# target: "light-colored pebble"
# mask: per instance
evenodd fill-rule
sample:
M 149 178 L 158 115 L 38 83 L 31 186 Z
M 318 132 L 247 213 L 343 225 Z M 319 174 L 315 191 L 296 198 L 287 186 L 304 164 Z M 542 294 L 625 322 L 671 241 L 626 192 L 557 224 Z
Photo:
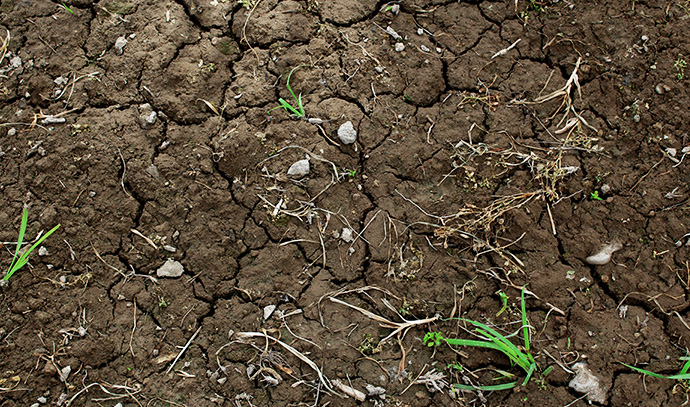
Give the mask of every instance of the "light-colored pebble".
M 158 178 L 159 176 L 159 172 L 157 168 L 154 164 L 152 164 L 144 171 L 152 177 L 154 178 Z
M 310 171 L 310 164 L 308 159 L 304 159 L 296 162 L 291 165 L 287 172 L 288 175 L 296 177 L 302 177 L 307 175 Z
M 178 278 L 184 273 L 184 269 L 183 265 L 179 262 L 172 259 L 168 259 L 157 271 L 157 277 L 163 277 Z
M 342 229 L 341 236 L 340 236 L 343 241 L 347 243 L 350 243 L 354 241 L 353 232 L 351 228 L 346 227 Z
M 618 242 L 613 242 L 615 243 L 608 244 L 603 247 L 596 253 L 587 257 L 585 260 L 585 262 L 591 265 L 604 265 L 608 263 L 611 259 L 612 254 L 616 251 L 620 250 L 623 246 Z
M 123 53 L 124 48 L 127 44 L 128 43 L 127 39 L 123 36 L 122 37 L 118 37 L 115 42 L 114 47 L 118 55 L 122 55 Z
M 269 305 L 263 308 L 263 317 L 264 321 L 267 321 L 273 314 L 277 307 L 275 306 L 277 305 Z
M 601 378 L 594 374 L 588 367 L 586 363 L 582 362 L 575 363 L 571 369 L 576 372 L 576 375 L 570 382 L 568 386 L 577 392 L 585 394 L 588 401 L 603 404 L 607 401 L 607 390 L 603 383 Z
M 398 42 L 398 43 L 395 44 L 395 48 L 394 48 L 396 52 L 400 52 L 404 51 L 405 47 L 403 43 Z
M 355 143 L 357 137 L 357 133 L 351 121 L 347 121 L 340 126 L 337 133 L 339 138 L 341 142 L 347 145 Z

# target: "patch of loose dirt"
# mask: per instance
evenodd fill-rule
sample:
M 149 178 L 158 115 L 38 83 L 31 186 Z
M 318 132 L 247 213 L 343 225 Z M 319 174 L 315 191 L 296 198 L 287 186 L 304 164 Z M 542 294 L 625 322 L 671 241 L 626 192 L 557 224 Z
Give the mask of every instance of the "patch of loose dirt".
M 668 375 L 679 371 L 690 333 L 690 124 L 688 2 L 607 1 L 595 5 L 564 1 L 284 1 L 275 0 L 46 2 L 2 0 L 0 10 L 0 144 L 1 266 L 8 267 L 24 204 L 29 206 L 28 240 L 59 223 L 61 227 L 0 290 L 0 406 L 144 406 L 356 405 L 350 389 L 380 388 L 386 395 L 367 394 L 365 406 L 477 405 L 587 405 L 583 395 L 568 387 L 574 363 L 584 361 L 606 390 L 605 405 L 679 405 L 688 399 L 688 382 L 643 378 L 620 362 Z M 453 391 L 453 384 L 492 384 L 497 369 L 525 378 L 497 351 L 425 346 L 421 339 L 431 330 L 449 337 L 471 337 L 457 317 L 481 321 L 507 334 L 521 331 L 520 288 L 526 284 L 532 354 L 540 368 L 526 386 L 500 391 Z M 307 113 L 301 121 L 279 108 L 279 97 L 297 106 L 285 82 L 296 66 L 289 83 Z M 590 265 L 584 260 L 608 243 L 621 245 L 606 265 Z M 170 259 L 185 267 L 180 278 L 158 277 L 158 269 Z M 348 120 L 357 133 L 356 143 L 346 145 L 337 134 Z M 293 163 L 307 159 L 310 169 L 304 177 L 286 174 Z M 439 374 L 434 384 L 418 382 L 430 372 Z M 508 295 L 504 309 L 499 291 Z

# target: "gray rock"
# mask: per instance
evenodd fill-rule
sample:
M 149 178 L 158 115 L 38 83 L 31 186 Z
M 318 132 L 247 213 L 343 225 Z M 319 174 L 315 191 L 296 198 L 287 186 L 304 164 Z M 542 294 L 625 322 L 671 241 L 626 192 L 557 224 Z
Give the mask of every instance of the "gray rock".
M 128 42 L 126 38 L 123 35 L 122 37 L 118 37 L 115 42 L 114 47 L 118 55 L 122 55 L 124 47 L 126 46 Z
M 142 128 L 146 129 L 152 127 L 156 123 L 157 119 L 157 114 L 148 103 L 139 106 L 139 113 L 140 111 L 139 119 L 139 123 Z
M 310 164 L 308 159 L 304 159 L 298 161 L 291 165 L 287 172 L 288 175 L 296 177 L 301 177 L 305 176 L 309 173 L 310 169 Z
M 352 228 L 344 227 L 341 233 L 341 238 L 344 242 L 349 243 L 353 242 L 354 240 Z
M 337 133 L 339 138 L 341 142 L 347 145 L 355 143 L 357 138 L 357 134 L 351 121 L 347 121 L 340 126 Z
M 178 278 L 184 273 L 184 269 L 183 265 L 179 262 L 172 259 L 168 259 L 157 271 L 157 277 L 163 277 Z
M 158 178 L 159 176 L 159 172 L 157 168 L 154 164 L 152 164 L 144 171 L 152 177 L 154 178 Z
M 600 378 L 593 373 L 583 361 L 572 365 L 572 370 L 575 371 L 576 375 L 569 383 L 569 387 L 578 392 L 586 395 L 588 401 L 602 404 L 606 403 L 608 390 Z

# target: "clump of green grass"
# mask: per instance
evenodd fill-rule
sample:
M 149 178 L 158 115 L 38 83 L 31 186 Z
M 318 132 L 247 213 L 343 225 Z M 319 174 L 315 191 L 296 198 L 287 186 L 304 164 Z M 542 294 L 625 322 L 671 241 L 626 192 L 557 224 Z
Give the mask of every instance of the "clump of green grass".
M 522 382 L 523 386 L 527 384 L 538 368 L 536 363 L 530 351 L 530 336 L 525 304 L 525 288 L 523 287 L 521 298 L 522 325 L 523 343 L 521 348 L 508 339 L 516 334 L 505 336 L 483 323 L 468 319 L 459 318 L 458 320 L 475 326 L 474 332 L 482 339 L 480 340 L 445 338 L 440 332 L 430 332 L 425 335 L 424 342 L 428 346 L 437 346 L 444 342 L 452 346 L 467 346 L 477 348 L 485 348 L 497 350 L 508 357 L 512 365 L 517 365 L 527 374 Z M 507 390 L 516 387 L 519 381 L 516 380 L 508 383 L 493 385 L 482 385 L 476 386 L 460 384 L 453 385 L 458 389 L 472 391 L 477 389 L 485 391 Z M 514 376 L 507 372 L 498 371 L 504 376 Z
M 305 114 L 302 99 L 302 94 L 296 95 L 291 88 L 290 83 L 291 77 L 295 70 L 299 68 L 304 66 L 303 64 L 292 69 L 289 74 L 287 78 L 286 85 L 287 90 L 289 91 L 295 103 L 296 107 L 291 104 L 284 99 L 279 97 L 279 106 L 272 108 L 268 113 L 270 114 L 274 110 L 282 108 L 291 116 L 297 118 L 304 118 Z
M 53 228 L 44 235 L 27 250 L 22 254 L 20 256 L 20 251 L 28 222 L 28 209 L 24 206 L 21 222 L 19 234 L 18 236 L 16 249 L 11 263 L 8 270 L 3 278 L 3 281 L 8 281 L 11 276 L 18 270 L 28 263 L 28 258 L 32 251 L 36 248 L 46 239 L 58 229 L 61 225 L 59 224 Z

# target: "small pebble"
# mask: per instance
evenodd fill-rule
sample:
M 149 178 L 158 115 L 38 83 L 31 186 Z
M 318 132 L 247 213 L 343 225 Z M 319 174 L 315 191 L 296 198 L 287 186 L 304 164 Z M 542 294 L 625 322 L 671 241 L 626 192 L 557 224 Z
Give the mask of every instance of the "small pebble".
M 421 36 L 422 35 L 424 34 L 424 30 L 422 28 L 418 28 L 417 30 L 417 34 Z
M 288 175 L 296 177 L 302 177 L 307 175 L 310 171 L 310 164 L 308 159 L 304 159 L 296 162 L 291 165 L 287 172 Z
M 671 89 L 668 85 L 661 83 L 660 83 L 655 86 L 655 92 L 660 95 L 670 91 Z
M 637 123 L 639 123 L 641 119 L 639 114 L 635 114 L 633 117 L 633 121 Z
M 157 114 L 152 108 L 150 104 L 146 103 L 139 106 L 140 115 L 139 116 L 139 123 L 143 129 L 149 128 L 156 123 L 157 119 Z
M 605 195 L 607 195 L 611 192 L 611 188 L 609 184 L 603 184 L 600 189 L 601 193 Z
M 388 26 L 385 31 L 396 40 L 399 40 L 403 38 L 393 29 L 389 26 Z
M 421 45 L 420 48 L 423 52 L 430 52 L 430 49 L 424 45 Z
M 585 262 L 591 265 L 604 265 L 608 263 L 611 259 L 612 254 L 622 248 L 622 245 L 618 242 L 614 242 L 603 247 L 596 253 L 586 258 Z
M 383 73 L 384 69 L 382 67 L 378 66 L 376 66 L 375 68 L 374 66 L 375 71 L 380 74 L 381 73 Z
M 277 305 L 269 305 L 263 308 L 263 317 L 264 321 L 267 321 L 273 314 L 277 307 L 275 306 Z
M 47 256 L 49 253 L 47 249 L 43 246 L 41 246 L 38 251 L 38 255 L 41 256 Z
M 154 164 L 152 164 L 144 171 L 152 177 L 154 178 L 158 178 L 159 176 L 159 172 L 157 168 Z
M 347 243 L 350 243 L 354 241 L 352 230 L 352 229 L 345 227 L 347 228 L 343 228 L 343 229 L 340 236 L 343 241 Z
M 157 271 L 157 277 L 163 277 L 178 278 L 184 273 L 184 269 L 183 265 L 179 262 L 172 259 L 168 259 Z
M 16 128 L 11 128 L 7 131 L 7 135 L 11 137 L 16 135 L 17 131 Z
M 340 126 L 337 133 L 339 139 L 343 143 L 347 145 L 355 143 L 357 137 L 357 133 L 351 121 L 347 121 Z
M 395 50 L 396 52 L 400 52 L 404 51 L 405 47 L 404 44 L 400 43 L 396 43 L 395 46 Z
M 124 37 L 118 37 L 116 40 L 114 47 L 118 55 L 122 55 L 124 47 L 126 46 L 128 42 L 126 38 Z

